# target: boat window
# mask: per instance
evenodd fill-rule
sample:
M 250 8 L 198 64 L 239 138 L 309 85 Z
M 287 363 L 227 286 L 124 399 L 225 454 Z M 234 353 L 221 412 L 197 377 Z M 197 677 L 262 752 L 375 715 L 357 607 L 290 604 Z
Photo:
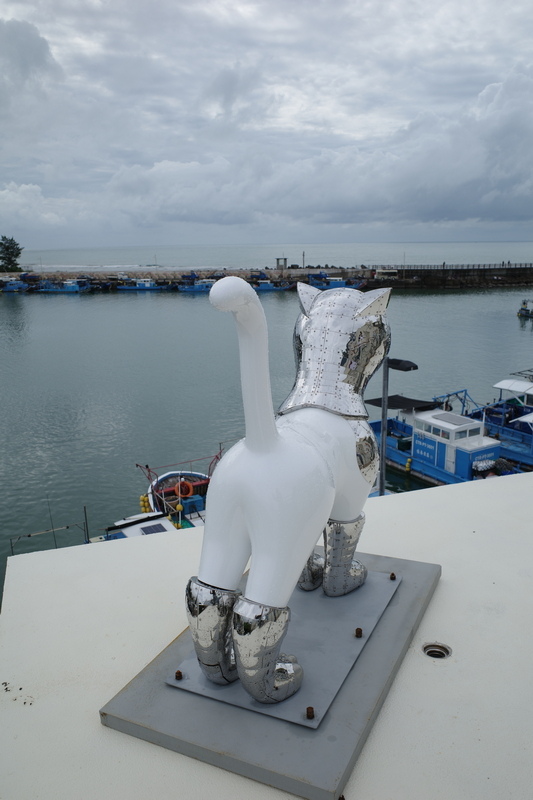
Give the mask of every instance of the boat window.
M 467 437 L 467 431 L 457 431 L 455 435 L 455 439 L 462 439 Z
M 480 433 L 481 429 L 479 428 L 474 428 L 468 431 L 468 435 L 469 437 L 478 436 Z
M 441 433 L 441 437 L 448 440 L 450 439 L 450 434 L 448 431 L 442 430 Z
M 431 425 L 427 423 L 424 423 L 423 426 L 423 430 L 427 432 L 431 432 Z
M 436 427 L 433 427 L 432 429 L 432 433 L 437 436 L 440 436 L 441 434 L 441 429 Z
M 415 423 L 415 425 L 416 429 L 420 430 L 424 430 L 424 424 L 421 422 L 417 420 Z

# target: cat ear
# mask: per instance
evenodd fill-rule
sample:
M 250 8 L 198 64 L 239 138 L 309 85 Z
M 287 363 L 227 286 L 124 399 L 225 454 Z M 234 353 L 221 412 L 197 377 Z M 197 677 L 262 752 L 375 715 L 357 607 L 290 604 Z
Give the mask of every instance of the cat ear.
M 383 289 L 377 289 L 370 291 L 364 292 L 363 303 L 359 312 L 364 311 L 365 314 L 370 315 L 376 315 L 383 314 L 387 307 L 390 298 L 391 288 L 385 288 Z
M 299 281 L 297 287 L 300 304 L 302 311 L 308 317 L 312 305 L 317 295 L 321 293 L 321 290 Z

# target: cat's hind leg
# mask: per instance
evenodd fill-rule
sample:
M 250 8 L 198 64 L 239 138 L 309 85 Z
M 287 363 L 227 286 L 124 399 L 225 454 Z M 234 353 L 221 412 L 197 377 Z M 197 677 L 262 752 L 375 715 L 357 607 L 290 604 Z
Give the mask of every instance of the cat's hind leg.
M 233 638 L 238 674 L 244 688 L 253 698 L 262 703 L 269 704 L 281 702 L 296 693 L 300 687 L 303 679 L 303 670 L 294 656 L 288 656 L 280 652 L 282 642 L 287 632 L 290 619 L 290 609 L 267 606 L 241 598 L 235 605 L 233 620 Z
M 303 503 L 298 495 L 292 498 L 291 504 L 269 514 L 266 507 L 262 513 L 255 513 L 250 526 L 252 533 L 252 564 L 243 597 L 237 601 L 234 611 L 233 638 L 238 674 L 244 688 L 258 702 L 270 704 L 283 701 L 299 690 L 303 677 L 303 671 L 295 656 L 282 653 L 281 648 L 290 620 L 290 609 L 287 605 L 306 557 L 324 525 L 331 504 L 333 489 L 323 492 L 323 498 L 315 491 L 316 502 L 311 515 L 307 503 Z
M 234 606 L 240 595 L 238 591 L 228 591 L 204 584 L 196 576 L 189 580 L 186 590 L 186 609 L 190 631 L 199 665 L 203 673 L 210 681 L 220 685 L 231 683 L 239 677 L 236 668 L 232 636 L 232 623 Z
M 240 595 L 239 585 L 250 554 L 250 543 L 235 491 L 230 486 L 226 489 L 222 482 L 213 480 L 209 490 L 201 560 L 199 574 L 189 580 L 186 590 L 186 608 L 190 631 L 199 665 L 203 673 L 210 681 L 222 685 L 235 681 L 238 677 L 235 661 L 232 637 L 233 609 Z

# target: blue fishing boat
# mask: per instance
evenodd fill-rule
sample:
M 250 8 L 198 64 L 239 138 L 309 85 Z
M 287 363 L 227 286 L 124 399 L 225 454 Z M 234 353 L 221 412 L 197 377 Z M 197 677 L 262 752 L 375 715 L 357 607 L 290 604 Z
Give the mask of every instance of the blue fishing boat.
M 0 282 L 0 291 L 7 293 L 22 293 L 28 291 L 29 284 L 17 279 L 8 279 Z
M 366 283 L 366 281 L 362 279 L 344 279 L 336 277 L 331 277 L 325 272 L 322 271 L 318 273 L 309 273 L 308 278 L 309 285 L 322 290 L 329 289 L 347 287 L 345 286 L 356 289 L 361 289 Z
M 525 318 L 533 318 L 533 300 L 529 299 L 524 299 L 517 313 L 517 316 Z
M 139 278 L 128 282 L 120 283 L 116 286 L 116 291 L 138 291 L 142 292 L 165 291 L 170 290 L 171 286 L 169 283 L 158 283 L 151 278 Z
M 260 271 L 258 272 L 251 272 L 248 278 L 248 281 L 252 287 L 257 292 L 287 291 L 294 289 L 297 282 L 283 279 L 271 280 L 265 272 Z
M 448 410 L 448 404 L 443 407 L 436 398 L 432 401 L 418 401 L 399 396 L 389 398 L 389 406 L 400 411 L 397 417 L 387 419 L 386 462 L 391 467 L 411 474 L 433 485 L 446 485 L 519 472 L 519 468 L 504 456 L 500 440 L 485 435 L 482 421 Z M 379 441 L 381 437 L 381 421 L 372 421 L 371 425 Z M 381 404 L 377 400 L 368 402 L 375 405 Z
M 86 293 L 91 291 L 91 287 L 89 283 L 82 280 L 70 279 L 62 281 L 53 281 L 46 279 L 39 283 L 39 287 L 35 290 L 40 293 L 52 293 L 75 294 Z
M 190 293 L 208 293 L 216 281 L 216 279 L 210 278 L 205 278 L 203 279 L 196 279 L 190 283 L 180 283 L 177 287 L 179 292 Z
M 486 433 L 499 441 L 501 455 L 526 469 L 533 469 L 533 369 L 510 373 L 513 377 L 502 380 L 492 386 L 499 394 L 492 402 L 480 405 L 473 400 L 465 389 L 450 393 L 434 399 L 439 402 L 450 404 L 458 400 L 461 406 L 461 413 L 482 424 Z
M 188 273 L 184 273 L 180 278 L 178 285 L 189 285 L 193 283 L 201 277 L 194 271 L 192 270 Z

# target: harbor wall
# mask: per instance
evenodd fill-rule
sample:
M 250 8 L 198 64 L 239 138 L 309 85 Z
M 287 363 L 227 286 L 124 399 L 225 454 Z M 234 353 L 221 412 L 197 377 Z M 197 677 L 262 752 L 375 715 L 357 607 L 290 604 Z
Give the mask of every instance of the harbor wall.
M 331 277 L 365 279 L 367 288 L 392 285 L 397 289 L 440 289 L 526 287 L 533 286 L 533 263 L 503 263 L 499 264 L 462 264 L 418 265 L 378 265 L 347 268 L 326 265 L 314 267 L 277 269 L 264 268 L 270 279 L 291 279 L 295 281 L 306 281 L 309 274 L 326 273 Z M 81 273 L 98 282 L 111 278 L 117 279 L 119 271 L 110 270 L 104 274 L 102 270 L 94 271 L 89 267 L 68 270 L 38 271 L 41 279 L 64 280 Z M 130 278 L 150 277 L 155 280 L 173 283 L 179 282 L 188 269 L 177 270 L 140 267 L 125 269 Z M 246 279 L 253 272 L 257 273 L 257 267 L 249 270 L 197 270 L 197 274 L 202 278 L 237 275 Z M 0 279 L 16 278 L 19 273 L 5 273 Z

